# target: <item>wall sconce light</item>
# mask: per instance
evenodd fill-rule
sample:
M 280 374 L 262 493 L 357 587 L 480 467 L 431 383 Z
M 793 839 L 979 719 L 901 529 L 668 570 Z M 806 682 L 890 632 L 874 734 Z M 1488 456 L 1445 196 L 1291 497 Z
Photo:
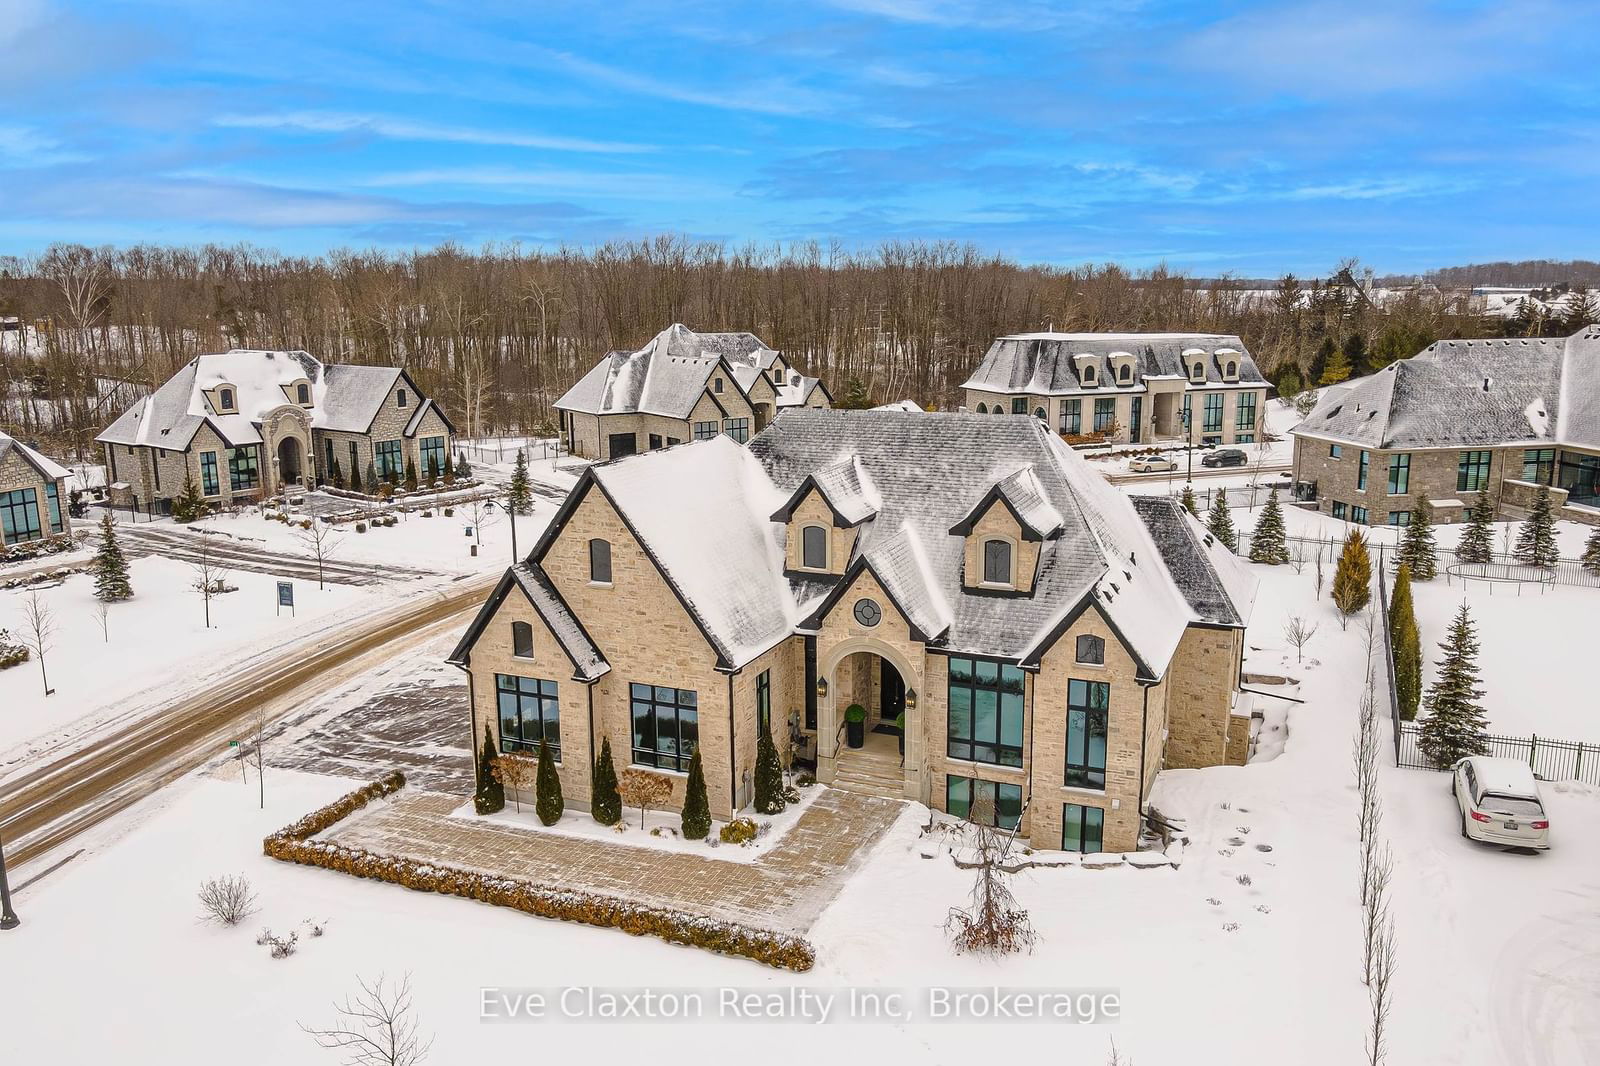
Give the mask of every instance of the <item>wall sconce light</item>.
M 917 708 L 918 702 L 918 696 L 916 690 L 912 689 L 907 689 L 904 700 L 904 706 L 907 711 L 913 711 Z
M 819 676 L 816 683 L 816 690 L 818 698 L 826 698 L 828 691 L 828 683 L 826 678 Z

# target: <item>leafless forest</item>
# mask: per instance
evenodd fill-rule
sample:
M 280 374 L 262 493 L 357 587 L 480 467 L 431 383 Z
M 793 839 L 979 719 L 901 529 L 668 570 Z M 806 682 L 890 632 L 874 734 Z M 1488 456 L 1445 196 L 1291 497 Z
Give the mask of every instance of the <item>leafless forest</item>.
M 0 258 L 0 426 L 75 454 L 133 398 L 158 384 L 195 355 L 231 347 L 304 348 L 324 360 L 402 365 L 447 405 L 464 435 L 537 431 L 549 425 L 552 402 L 605 351 L 637 346 L 675 320 L 698 330 L 750 330 L 829 383 L 837 398 L 876 402 L 909 397 L 936 408 L 959 403 L 958 386 L 996 335 L 1026 330 L 1191 330 L 1239 333 L 1272 379 L 1290 390 L 1323 378 L 1331 360 L 1337 374 L 1366 372 L 1442 337 L 1482 335 L 1492 329 L 1467 310 L 1463 292 L 1426 284 L 1392 292 L 1376 304 L 1355 283 L 1355 263 L 1332 264 L 1328 277 L 1261 283 L 1195 279 L 1160 268 L 1136 273 L 1113 265 L 1062 268 L 1022 265 L 953 243 L 888 243 L 866 252 L 818 243 L 737 247 L 664 236 L 653 240 L 551 252 L 508 246 L 395 253 L 340 251 L 316 258 L 293 257 L 246 246 L 92 248 L 59 245 L 34 258 Z

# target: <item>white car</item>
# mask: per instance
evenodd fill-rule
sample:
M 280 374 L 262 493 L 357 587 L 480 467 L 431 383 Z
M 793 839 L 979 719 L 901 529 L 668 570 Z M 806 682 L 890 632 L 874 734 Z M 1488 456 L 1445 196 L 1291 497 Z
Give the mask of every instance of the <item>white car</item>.
M 1527 764 L 1517 759 L 1476 756 L 1462 759 L 1454 764 L 1452 790 L 1460 806 L 1462 835 L 1476 841 L 1515 847 L 1549 849 L 1549 822 L 1533 775 Z
M 1173 471 L 1177 469 L 1177 463 L 1169 457 L 1162 455 L 1136 457 L 1130 461 L 1129 467 L 1132 472 L 1144 473 Z

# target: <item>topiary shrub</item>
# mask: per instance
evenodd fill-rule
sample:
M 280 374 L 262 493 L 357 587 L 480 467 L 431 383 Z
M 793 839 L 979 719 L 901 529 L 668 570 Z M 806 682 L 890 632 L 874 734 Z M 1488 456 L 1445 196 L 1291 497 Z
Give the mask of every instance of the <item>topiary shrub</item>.
M 564 802 L 561 791 L 559 777 L 547 741 L 541 738 L 538 754 L 536 785 L 536 812 L 541 824 L 551 826 L 560 820 L 564 811 Z
M 782 812 L 787 806 L 783 791 L 783 773 L 769 730 L 761 733 L 758 742 L 754 782 L 754 805 L 757 812 L 770 815 Z
M 617 777 L 612 758 L 609 739 L 604 738 L 600 755 L 593 767 L 591 781 L 591 812 L 596 821 L 603 825 L 613 826 L 621 819 L 621 801 Z
M 367 530 L 367 524 L 364 522 L 358 522 L 354 524 L 356 533 L 365 533 Z
M 682 834 L 687 840 L 704 840 L 709 834 L 711 823 L 707 792 L 700 752 L 698 746 L 692 756 L 688 777 L 685 802 L 682 813 Z
M 504 789 L 495 770 L 496 753 L 490 727 L 486 722 L 482 743 L 479 749 L 477 778 L 474 805 L 478 815 L 485 815 L 504 810 Z

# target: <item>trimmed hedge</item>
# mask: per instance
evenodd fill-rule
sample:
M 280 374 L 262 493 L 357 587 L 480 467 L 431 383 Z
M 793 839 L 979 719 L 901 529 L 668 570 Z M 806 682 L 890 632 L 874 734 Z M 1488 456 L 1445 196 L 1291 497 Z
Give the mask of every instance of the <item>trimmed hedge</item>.
M 394 771 L 265 838 L 264 853 L 272 858 L 399 885 L 414 890 L 459 896 L 545 918 L 618 929 L 635 936 L 654 936 L 668 942 L 745 958 L 777 968 L 806 972 L 816 963 L 814 949 L 804 938 L 595 893 L 550 887 L 515 878 L 376 853 L 339 844 L 309 839 L 380 798 L 390 795 L 405 785 L 402 773 Z

